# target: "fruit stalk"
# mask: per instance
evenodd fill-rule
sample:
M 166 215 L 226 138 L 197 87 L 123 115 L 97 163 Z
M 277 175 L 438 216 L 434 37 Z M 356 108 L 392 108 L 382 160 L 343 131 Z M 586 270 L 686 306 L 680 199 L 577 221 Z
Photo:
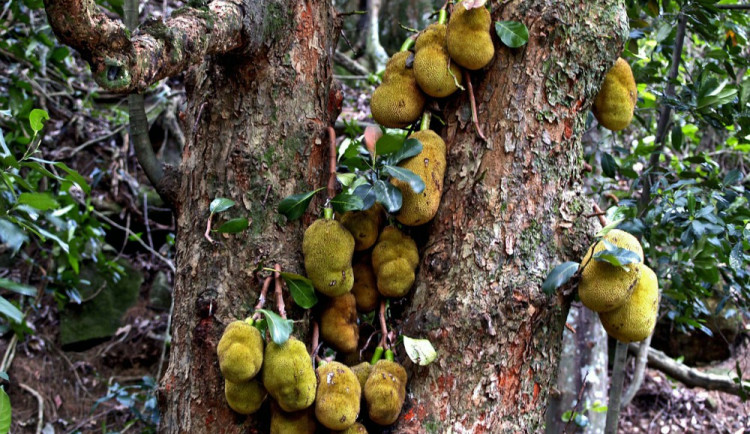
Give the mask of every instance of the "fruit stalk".
M 283 319 L 287 319 L 283 297 L 282 290 L 282 286 L 280 274 L 281 268 L 279 264 L 275 264 L 275 273 L 274 277 L 275 281 L 275 290 L 277 306 L 280 315 Z

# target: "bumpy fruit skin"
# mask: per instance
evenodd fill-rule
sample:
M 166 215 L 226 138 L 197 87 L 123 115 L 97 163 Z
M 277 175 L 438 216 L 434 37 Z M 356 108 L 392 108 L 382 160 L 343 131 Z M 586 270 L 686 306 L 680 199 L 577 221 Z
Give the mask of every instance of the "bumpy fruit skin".
M 641 276 L 631 296 L 625 304 L 612 311 L 599 314 L 602 324 L 609 335 L 620 341 L 625 343 L 642 341 L 652 334 L 656 321 L 659 304 L 659 292 L 657 275 L 650 268 L 642 264 L 637 264 L 641 269 Z
M 253 380 L 237 383 L 225 380 L 225 397 L 230 408 L 234 411 L 240 414 L 247 415 L 257 412 L 261 406 L 267 394 L 266 390 L 260 382 Z
M 394 178 L 390 181 L 402 192 L 402 206 L 396 217 L 398 221 L 407 226 L 417 226 L 429 222 L 434 217 L 438 210 L 443 189 L 443 184 L 446 165 L 446 146 L 441 137 L 431 130 L 425 130 L 411 134 L 410 138 L 418 139 L 423 145 L 422 151 L 417 155 L 401 162 L 399 166 L 412 171 L 422 179 L 425 184 L 424 190 L 418 194 L 413 191 L 408 183 Z
M 414 73 L 418 84 L 425 93 L 436 98 L 448 97 L 458 89 L 457 83 L 461 84 L 462 74 L 461 70 L 456 64 L 451 62 L 446 46 L 446 25 L 436 23 L 429 26 L 417 39 L 415 45 Z
M 446 39 L 448 52 L 451 58 L 462 67 L 471 70 L 481 69 L 491 61 L 494 55 L 494 46 L 490 34 L 491 17 L 489 11 L 484 7 L 475 8 L 467 11 L 465 6 L 461 3 L 455 6 L 447 25 Z
M 404 128 L 419 119 L 424 108 L 426 97 L 417 84 L 413 69 L 406 66 L 407 60 L 411 54 L 408 50 L 393 55 L 386 65 L 382 83 L 373 93 L 371 100 L 371 110 L 373 118 L 377 123 L 390 128 Z
M 373 366 L 372 371 L 366 382 L 364 393 L 368 408 L 370 420 L 380 425 L 391 425 L 396 421 L 400 413 L 405 397 L 405 390 L 407 379 L 405 369 L 395 362 L 384 360 L 380 360 Z
M 317 426 L 312 407 L 304 410 L 293 412 L 285 412 L 279 408 L 278 404 L 272 401 L 271 410 L 271 415 L 270 434 L 315 434 Z
M 368 313 L 373 311 L 378 307 L 380 294 L 377 289 L 377 281 L 372 267 L 371 256 L 367 255 L 353 265 L 354 278 L 354 282 L 351 293 L 353 294 L 356 300 L 356 307 L 359 312 Z
M 363 425 L 359 423 L 355 423 L 355 424 L 351 426 L 345 430 L 339 431 L 332 431 L 332 433 L 339 434 L 368 434 L 367 430 Z
M 599 242 L 589 248 L 581 263 L 585 267 L 582 272 L 578 290 L 579 297 L 584 305 L 595 312 L 609 312 L 623 305 L 631 295 L 640 278 L 641 268 L 631 263 L 628 271 L 605 262 L 597 261 L 590 257 L 594 254 L 606 249 L 603 242 Z M 643 262 L 643 253 L 641 245 L 635 237 L 624 231 L 615 229 L 606 234 L 603 238 L 617 246 L 637 253 Z
M 407 294 L 416 279 L 414 273 L 419 261 L 418 251 L 415 243 L 411 238 L 392 226 L 387 226 L 382 232 L 372 254 L 372 263 L 376 277 L 378 290 L 384 297 L 401 297 Z
M 266 347 L 264 367 L 262 373 L 263 384 L 268 392 L 284 411 L 291 412 L 308 408 L 314 401 L 317 386 L 317 382 L 311 359 L 303 343 L 292 337 L 281 346 L 271 341 Z
M 354 240 L 352 236 L 341 223 L 330 219 L 319 219 L 309 226 L 304 235 L 302 244 L 306 273 L 318 291 L 330 297 L 340 296 L 350 291 L 353 284 L 353 272 L 351 262 L 354 249 Z
M 356 300 L 353 294 L 349 293 L 344 295 L 327 300 L 320 316 L 320 337 L 338 351 L 349 353 L 356 351 L 359 338 L 359 328 L 357 322 Z
M 319 381 L 315 404 L 315 414 L 319 422 L 328 428 L 334 430 L 343 430 L 354 424 L 359 413 L 360 407 L 361 387 L 357 378 L 350 368 L 338 362 L 331 362 L 321 366 L 317 370 Z
M 362 390 L 364 390 L 366 382 L 372 370 L 372 365 L 368 362 L 362 362 L 358 364 L 351 367 L 352 371 L 358 379 Z
M 217 346 L 220 369 L 226 380 L 236 383 L 241 383 L 252 379 L 260 370 L 263 363 L 263 340 L 257 328 L 243 321 L 234 321 L 227 326 Z
M 341 223 L 353 236 L 355 243 L 354 251 L 360 251 L 369 249 L 377 240 L 380 227 L 382 223 L 383 215 L 383 206 L 376 202 L 370 209 L 363 211 L 356 211 L 344 213 L 340 218 Z
M 637 100 L 637 93 L 636 84 L 629 64 L 623 58 L 618 58 L 615 64 L 607 73 L 598 94 L 595 99 L 592 111 L 600 124 L 606 128 L 616 132 L 628 126 L 631 122 Z

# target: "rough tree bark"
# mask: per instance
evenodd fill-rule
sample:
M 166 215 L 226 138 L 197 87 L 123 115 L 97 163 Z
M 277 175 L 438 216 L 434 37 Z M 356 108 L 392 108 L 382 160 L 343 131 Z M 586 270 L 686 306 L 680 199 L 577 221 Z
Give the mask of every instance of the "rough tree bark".
M 547 272 L 560 260 L 580 257 L 590 235 L 578 184 L 581 162 L 580 138 L 588 109 L 606 70 L 614 63 L 628 32 L 623 2 L 563 0 L 492 1 L 493 18 L 524 21 L 531 35 L 528 46 L 513 50 L 500 47 L 489 69 L 474 75 L 480 121 L 490 142 L 480 142 L 471 126 L 468 98 L 463 95 L 448 103 L 443 115 L 448 124 L 442 133 L 450 149 L 444 196 L 438 216 L 430 226 L 416 287 L 405 304 L 402 329 L 407 336 L 429 338 L 441 354 L 436 364 L 423 368 L 411 367 L 408 403 L 395 432 L 539 432 L 549 391 L 554 379 L 567 303 L 560 295 L 545 296 L 539 288 Z M 92 60 L 100 85 L 123 91 L 141 90 L 160 78 L 198 62 L 187 75 L 188 107 L 183 117 L 187 140 L 175 189 L 178 224 L 174 315 L 169 367 L 161 383 L 162 432 L 245 432 L 267 427 L 267 417 L 239 417 L 226 406 L 214 348 L 226 323 L 249 314 L 260 289 L 253 271 L 278 261 L 286 270 L 300 272 L 302 230 L 308 222 L 286 224 L 274 209 L 281 197 L 322 185 L 326 158 L 325 128 L 335 120 L 340 100 L 331 86 L 331 62 L 338 28 L 330 2 L 319 0 L 216 0 L 205 7 L 187 8 L 166 26 L 155 23 L 130 36 L 101 15 L 92 16 L 93 0 L 45 0 L 52 25 L 60 37 Z M 210 244 L 203 236 L 212 198 L 230 197 L 238 204 L 221 217 L 250 216 L 251 229 Z M 304 332 L 304 321 L 295 328 Z M 70 12 L 82 19 L 65 17 Z

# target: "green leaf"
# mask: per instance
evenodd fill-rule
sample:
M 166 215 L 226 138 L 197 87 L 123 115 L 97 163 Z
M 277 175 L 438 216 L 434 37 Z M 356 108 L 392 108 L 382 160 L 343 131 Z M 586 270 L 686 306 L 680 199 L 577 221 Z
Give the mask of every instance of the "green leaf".
M 43 211 L 47 211 L 51 209 L 55 209 L 59 207 L 58 202 L 48 193 L 23 193 L 18 196 L 18 203 L 28 205 L 38 210 Z
M 16 323 L 23 323 L 23 314 L 18 308 L 3 297 L 0 297 L 0 313 L 5 315 L 12 321 Z
M 293 328 L 293 321 L 281 318 L 277 313 L 262 309 L 261 309 L 257 311 L 260 312 L 265 316 L 270 334 L 273 341 L 278 345 L 282 345 L 288 340 Z
M 413 339 L 407 336 L 403 336 L 403 341 L 405 349 L 411 361 L 421 366 L 425 366 L 434 361 L 437 357 L 437 353 L 430 341 L 426 339 Z
M 414 193 L 418 194 L 423 192 L 425 188 L 425 184 L 421 177 L 417 175 L 410 170 L 396 166 L 384 165 L 385 171 L 393 177 L 402 181 L 407 182 Z
M 596 235 L 596 237 L 602 237 L 604 236 L 612 230 L 618 227 L 620 223 L 625 219 L 621 218 L 616 220 L 615 220 L 610 223 L 606 226 L 601 229 Z
M 525 45 L 528 41 L 529 36 L 527 27 L 523 23 L 515 21 L 499 21 L 495 23 L 495 29 L 502 42 L 509 47 L 513 48 L 517 48 Z
M 603 152 L 601 156 L 601 160 L 602 170 L 605 175 L 610 178 L 614 178 L 616 174 L 617 164 L 613 156 L 609 153 Z
M 324 188 L 320 188 L 310 192 L 290 195 L 282 200 L 279 204 L 277 210 L 282 214 L 287 217 L 288 220 L 295 220 L 301 217 L 309 206 L 309 204 L 316 193 L 322 190 Z
M 399 189 L 394 186 L 389 182 L 386 182 L 382 180 L 376 180 L 374 184 L 373 188 L 377 201 L 381 203 L 388 211 L 390 213 L 394 213 L 401 209 L 402 203 L 402 195 Z
M 422 143 L 417 139 L 411 138 L 407 138 L 403 143 L 400 149 L 389 156 L 388 163 L 393 165 L 397 164 L 405 159 L 413 157 L 417 155 L 422 152 L 423 147 Z
M 8 279 L 0 278 L 0 287 L 4 288 L 22 295 L 31 296 L 33 297 L 37 295 L 37 290 L 35 287 L 18 283 Z
M 344 193 L 342 192 L 337 195 L 331 200 L 331 204 L 334 210 L 339 213 L 344 213 L 349 211 L 353 211 L 362 210 L 364 205 L 363 199 L 356 195 Z
M 579 267 L 579 263 L 570 261 L 568 261 L 555 267 L 549 274 L 542 285 L 542 289 L 546 295 L 551 295 L 559 288 L 568 282 L 573 275 L 575 274 Z
M 401 149 L 404 142 L 404 138 L 401 135 L 385 134 L 380 137 L 376 143 L 376 155 L 382 156 L 394 153 Z
M 317 304 L 318 300 L 311 280 L 298 274 L 284 272 L 279 273 L 286 283 L 295 302 L 299 306 L 304 309 L 309 309 Z
M 249 223 L 247 218 L 236 218 L 228 221 L 222 224 L 217 230 L 217 232 L 222 233 L 237 233 L 242 231 L 248 228 Z
M 362 199 L 363 203 L 363 209 L 367 209 L 371 208 L 374 204 L 377 198 L 374 189 L 372 185 L 368 183 L 363 184 L 358 186 L 354 189 L 353 193 Z
M 210 213 L 214 214 L 222 212 L 227 210 L 234 206 L 235 202 L 229 199 L 223 198 L 215 198 L 210 205 Z
M 623 248 L 617 246 L 604 239 L 600 241 L 604 244 L 605 248 L 606 249 L 594 254 L 593 258 L 598 261 L 608 263 L 616 267 L 621 267 L 629 271 L 628 265 L 632 263 L 637 263 L 641 262 L 640 256 L 636 253 L 630 250 Z
M 0 387 L 0 433 L 7 433 L 10 431 L 11 421 L 11 403 L 9 397 L 5 391 L 4 388 Z
M 672 146 L 675 150 L 680 151 L 684 143 L 684 135 L 681 127 L 677 125 L 672 127 L 671 136 L 671 140 Z
M 10 381 L 7 372 L 3 371 L 0 371 L 0 379 L 2 379 L 6 381 Z
M 49 115 L 45 110 L 37 109 L 33 109 L 29 114 L 29 122 L 31 127 L 35 134 L 42 130 L 44 125 L 44 121 L 49 120 Z
M 9 221 L 2 218 L 0 218 L 0 241 L 9 247 L 13 252 L 15 254 L 28 239 L 28 236 L 24 233 L 22 229 Z

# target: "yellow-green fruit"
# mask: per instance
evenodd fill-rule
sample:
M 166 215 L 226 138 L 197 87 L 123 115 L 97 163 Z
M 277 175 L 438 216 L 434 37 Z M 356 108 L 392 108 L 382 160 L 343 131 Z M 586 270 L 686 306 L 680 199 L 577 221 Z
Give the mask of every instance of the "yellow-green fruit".
M 353 265 L 354 283 L 351 291 L 356 300 L 356 307 L 359 312 L 368 313 L 376 309 L 379 303 L 379 293 L 377 289 L 377 283 L 371 263 L 371 259 L 368 255 L 362 262 L 358 262 Z
M 657 276 L 650 268 L 642 264 L 637 264 L 641 269 L 640 279 L 628 301 L 623 305 L 612 311 L 599 314 L 602 324 L 609 335 L 620 341 L 628 343 L 640 341 L 646 339 L 653 331 L 658 313 L 659 299 L 659 292 Z
M 231 409 L 240 414 L 248 415 L 256 412 L 261 406 L 267 394 L 262 384 L 256 380 L 251 380 L 239 383 L 235 383 L 225 379 L 225 397 L 227 402 Z
M 392 226 L 387 226 L 382 232 L 372 254 L 372 263 L 376 277 L 378 290 L 384 297 L 401 297 L 408 293 L 415 279 L 414 271 L 419 263 L 418 251 L 415 243 L 411 238 Z
M 315 413 L 318 421 L 329 429 L 338 430 L 343 430 L 354 424 L 360 409 L 361 387 L 357 378 L 350 368 L 338 362 L 330 362 L 317 368 L 319 382 L 315 404 Z
M 320 315 L 320 337 L 338 351 L 349 353 L 356 351 L 359 338 L 359 331 L 357 320 L 356 300 L 353 294 L 350 293 L 334 298 L 327 301 Z
M 592 111 L 600 124 L 606 128 L 616 132 L 628 126 L 631 122 L 637 100 L 637 93 L 636 84 L 629 64 L 623 58 L 618 58 L 615 64 L 605 75 L 602 85 L 595 99 Z
M 339 434 L 367 434 L 368 432 L 366 428 L 361 424 L 359 423 L 355 423 L 355 424 L 351 426 L 345 430 L 339 431 L 331 431 L 332 433 Z
M 317 424 L 314 416 L 312 407 L 304 410 L 289 413 L 285 412 L 279 408 L 278 404 L 272 401 L 271 410 L 271 415 L 270 434 L 314 434 L 317 428 Z
M 356 211 L 344 213 L 340 218 L 341 223 L 353 236 L 355 243 L 354 251 L 360 251 L 365 250 L 371 247 L 377 240 L 378 234 L 383 216 L 383 208 L 379 203 L 375 203 L 370 209 L 363 211 Z
M 263 363 L 263 340 L 257 328 L 243 321 L 234 321 L 227 326 L 217 346 L 220 369 L 226 380 L 236 383 L 241 383 L 251 379 L 259 372 Z
M 466 69 L 473 70 L 481 69 L 491 61 L 494 55 L 494 46 L 490 34 L 491 17 L 489 12 L 485 7 L 481 7 L 468 10 L 461 3 L 455 6 L 448 23 L 446 37 L 447 49 L 451 59 Z
M 426 101 L 426 97 L 417 84 L 413 69 L 407 66 L 407 60 L 411 54 L 409 51 L 402 51 L 393 55 L 386 65 L 382 83 L 373 93 L 371 100 L 371 110 L 373 118 L 377 123 L 390 128 L 403 128 L 415 122 L 421 115 Z
M 354 239 L 348 230 L 339 222 L 331 219 L 319 219 L 309 226 L 304 235 L 302 244 L 306 273 L 317 290 L 330 297 L 340 296 L 350 291 L 353 284 L 353 272 L 351 262 L 354 249 Z
M 623 305 L 631 295 L 640 277 L 640 267 L 630 263 L 627 271 L 620 267 L 616 267 L 608 263 L 592 259 L 591 255 L 606 249 L 604 242 L 597 242 L 589 248 L 581 263 L 584 267 L 578 289 L 578 293 L 582 303 L 591 310 L 601 313 L 611 311 Z M 621 230 L 616 229 L 607 233 L 603 238 L 618 247 L 627 249 L 637 253 L 642 263 L 643 259 L 643 250 L 638 240 L 630 234 Z
M 450 60 L 446 46 L 446 25 L 436 23 L 429 26 L 417 39 L 415 45 L 414 73 L 418 84 L 425 93 L 433 97 L 438 98 L 449 96 L 457 90 L 462 78 L 460 68 Z
M 373 366 L 372 371 L 366 382 L 364 393 L 368 408 L 369 416 L 372 421 L 380 425 L 389 425 L 394 423 L 397 419 L 400 413 L 405 397 L 405 390 L 407 379 L 406 373 L 403 367 L 397 363 L 386 360 L 380 360 Z
M 408 183 L 394 178 L 390 181 L 402 192 L 402 206 L 395 218 L 404 225 L 413 226 L 421 225 L 431 220 L 438 211 L 443 188 L 443 182 L 446 165 L 446 146 L 441 137 L 431 130 L 425 130 L 411 134 L 410 138 L 418 139 L 422 144 L 423 148 L 420 154 L 402 161 L 399 166 L 412 171 L 422 179 L 425 184 L 424 190 L 420 193 L 415 193 L 411 188 Z
M 365 385 L 368 378 L 372 370 L 372 365 L 368 362 L 362 362 L 358 364 L 351 367 L 352 371 L 358 379 L 362 390 L 364 390 Z
M 312 367 L 312 362 L 304 344 L 291 336 L 288 341 L 281 345 L 270 342 L 266 347 L 264 367 L 262 373 L 263 384 L 268 392 L 284 411 L 291 412 L 307 408 L 314 402 L 317 384 L 315 373 Z

